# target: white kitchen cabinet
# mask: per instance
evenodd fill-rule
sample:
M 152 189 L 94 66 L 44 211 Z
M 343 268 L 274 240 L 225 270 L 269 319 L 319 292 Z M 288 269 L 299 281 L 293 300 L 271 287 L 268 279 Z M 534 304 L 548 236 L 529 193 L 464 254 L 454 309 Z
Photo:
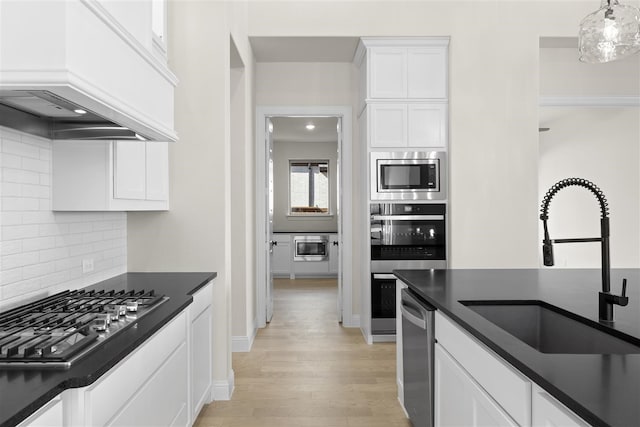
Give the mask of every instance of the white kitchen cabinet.
M 408 111 L 407 138 L 407 145 L 413 149 L 428 147 L 439 148 L 446 148 L 448 137 L 448 121 L 447 114 L 448 106 L 445 104 L 429 104 L 421 103 L 419 104 L 408 104 Z
M 497 426 L 514 427 L 519 426 L 504 410 L 466 371 L 455 359 L 448 354 L 440 344 L 435 344 L 434 367 L 435 413 L 435 425 L 444 427 L 449 426 L 454 427 L 465 426 L 469 427 L 482 426 Z
M 331 234 L 327 237 L 329 237 L 329 274 L 336 275 L 339 273 L 339 265 L 340 247 L 340 243 L 338 239 L 338 234 Z
M 435 312 L 435 332 L 436 340 L 442 347 L 495 402 L 520 426 L 531 426 L 531 381 L 470 335 L 445 316 L 439 311 Z M 448 410 L 448 406 L 443 406 L 441 410 Z M 436 389 L 436 397 L 439 390 Z
M 570 410 L 538 386 L 534 386 L 532 401 L 532 425 L 538 427 L 558 426 L 569 427 L 588 427 L 589 425 Z
M 169 69 L 166 58 L 154 54 L 152 24 L 152 1 L 103 1 L 68 0 L 64 1 L 0 1 L 0 40 L 3 40 L 0 67 L 0 90 L 44 90 L 151 139 L 161 141 L 177 141 L 177 136 L 174 127 L 174 91 L 179 79 Z
M 273 241 L 278 243 L 273 246 L 273 252 L 271 269 L 274 275 L 274 276 L 289 277 L 292 273 L 292 268 L 293 256 L 291 244 L 291 235 L 287 234 L 273 234 Z
M 187 345 L 188 327 L 186 312 L 182 312 L 159 331 L 144 344 L 128 356 L 93 384 L 84 388 L 66 390 L 76 395 L 71 400 L 84 409 L 75 412 L 79 417 L 70 425 L 113 426 L 156 426 L 161 425 L 184 426 L 189 424 L 188 398 L 188 349 Z
M 211 402 L 212 398 L 212 371 L 213 355 L 212 332 L 212 310 L 213 286 L 211 282 L 193 295 L 193 302 L 189 308 L 190 326 L 189 344 L 190 362 L 190 409 L 191 422 L 195 421 L 203 406 Z
M 113 141 L 114 159 L 114 198 L 119 199 L 125 199 L 144 200 L 146 197 L 146 147 L 144 142 L 138 141 Z
M 59 395 L 54 398 L 21 423 L 20 423 L 18 427 L 42 427 L 61 426 L 64 424 L 63 411 L 63 406 L 61 396 Z
M 373 148 L 399 148 L 408 146 L 408 128 L 407 105 L 403 104 L 376 103 L 367 105 L 367 109 L 369 125 L 369 146 Z
M 365 75 L 360 74 L 361 86 L 360 103 L 388 99 L 406 99 L 421 100 L 448 99 L 448 38 L 381 38 L 363 37 L 356 53 L 356 62 L 359 67 L 368 69 Z
M 421 148 L 444 148 L 447 144 L 447 134 L 448 124 L 447 112 L 448 108 L 447 104 L 417 103 L 408 104 L 392 103 L 369 103 L 366 108 L 367 116 L 360 118 L 368 121 L 369 137 L 368 145 L 372 148 L 378 149 L 383 148 L 409 148 L 413 150 Z
M 168 144 L 161 142 L 129 141 L 55 141 L 53 145 L 53 211 L 124 211 L 147 210 L 167 210 L 169 206 L 168 197 Z

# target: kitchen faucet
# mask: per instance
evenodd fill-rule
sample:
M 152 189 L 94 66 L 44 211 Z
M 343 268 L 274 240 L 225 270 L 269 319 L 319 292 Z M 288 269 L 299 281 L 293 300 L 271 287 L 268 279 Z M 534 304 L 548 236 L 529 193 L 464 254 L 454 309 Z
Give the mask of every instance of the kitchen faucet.
M 610 293 L 610 269 L 608 204 L 602 191 L 594 184 L 586 179 L 578 178 L 567 178 L 556 183 L 548 190 L 542 202 L 540 218 L 543 222 L 544 231 L 543 250 L 543 262 L 545 266 L 554 266 L 553 243 L 601 242 L 602 290 L 599 294 L 599 321 L 610 323 L 614 322 L 613 313 L 613 305 L 627 306 L 628 300 L 626 293 L 626 285 L 627 279 L 623 279 L 622 286 L 622 294 L 618 296 Z M 570 186 L 579 186 L 585 188 L 594 194 L 600 205 L 601 217 L 600 222 L 601 236 L 597 238 L 550 239 L 547 225 L 549 205 L 553 197 L 561 190 Z

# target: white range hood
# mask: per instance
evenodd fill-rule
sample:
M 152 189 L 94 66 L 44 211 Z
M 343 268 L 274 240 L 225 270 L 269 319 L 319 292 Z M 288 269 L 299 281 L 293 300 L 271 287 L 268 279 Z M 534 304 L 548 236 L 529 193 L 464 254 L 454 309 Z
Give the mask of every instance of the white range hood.
M 177 141 L 177 135 L 174 129 L 173 100 L 177 77 L 167 68 L 166 59 L 155 53 L 151 28 L 151 8 L 133 8 L 124 12 L 138 15 L 124 23 L 116 7 L 124 7 L 125 3 L 112 3 L 95 0 L 51 0 L 45 1 L 1 0 L 0 5 L 0 125 L 39 135 L 51 139 L 138 139 L 154 141 Z M 126 22 L 136 23 L 127 28 Z

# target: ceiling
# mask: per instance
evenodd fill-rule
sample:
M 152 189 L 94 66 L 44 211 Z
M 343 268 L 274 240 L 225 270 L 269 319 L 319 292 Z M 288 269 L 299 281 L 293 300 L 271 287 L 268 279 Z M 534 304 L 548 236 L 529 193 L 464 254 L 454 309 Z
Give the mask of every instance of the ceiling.
M 273 125 L 273 141 L 278 142 L 337 142 L 337 117 L 271 117 Z M 314 124 L 315 128 L 311 131 L 306 129 L 305 126 L 310 123 Z
M 250 37 L 250 41 L 253 51 L 256 62 L 351 62 L 359 41 L 359 37 Z

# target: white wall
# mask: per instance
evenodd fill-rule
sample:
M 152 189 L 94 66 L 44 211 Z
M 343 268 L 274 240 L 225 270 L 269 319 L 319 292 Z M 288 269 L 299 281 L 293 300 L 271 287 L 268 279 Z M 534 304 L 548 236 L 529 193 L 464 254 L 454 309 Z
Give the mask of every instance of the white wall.
M 336 197 L 337 163 L 337 142 L 296 142 L 274 141 L 273 153 L 274 175 L 274 207 L 273 232 L 328 232 L 337 233 Z M 295 217 L 289 216 L 289 160 L 329 160 L 330 204 L 331 216 L 323 217 L 316 216 L 308 217 Z
M 171 211 L 161 213 L 137 213 L 129 215 L 129 269 L 133 271 L 214 271 L 218 273 L 213 294 L 214 396 L 217 400 L 229 398 L 233 385 L 233 372 L 231 364 L 232 326 L 232 295 L 234 286 L 245 286 L 247 290 L 239 294 L 248 300 L 233 317 L 246 335 L 251 330 L 255 306 L 251 306 L 254 285 L 252 227 L 254 173 L 252 165 L 253 127 L 253 57 L 246 34 L 246 2 L 217 2 L 192 0 L 183 2 L 169 2 L 168 47 L 169 65 L 180 81 L 176 91 L 176 128 L 181 140 L 170 147 L 170 179 Z M 232 81 L 231 60 L 231 36 L 235 43 L 245 69 L 243 103 L 237 125 L 245 131 L 234 135 L 234 142 L 244 139 L 245 147 L 240 156 L 232 156 L 231 141 L 232 137 L 231 124 L 236 113 L 232 113 Z M 244 219 L 248 234 L 236 240 L 232 231 L 238 216 Z M 232 180 L 243 175 L 241 190 L 245 195 L 231 197 Z M 231 254 L 242 255 L 240 279 L 235 282 L 233 267 L 237 265 Z
M 0 310 L 63 290 L 80 288 L 122 273 L 126 272 L 126 214 L 122 212 L 51 212 L 51 163 L 52 141 L 0 127 L 0 149 L 2 161 L 1 216 L 1 260 Z M 94 259 L 94 272 L 82 274 L 82 259 Z
M 611 100 L 640 96 L 640 55 L 607 64 L 586 64 L 576 61 L 576 49 L 558 48 L 541 48 L 540 53 L 540 95 L 546 99 L 560 98 L 575 105 L 563 107 L 540 107 L 540 126 L 551 130 L 539 133 L 539 202 L 554 183 L 564 178 L 579 177 L 590 180 L 602 189 L 609 203 L 611 231 L 611 267 L 639 268 L 640 264 L 640 138 L 640 107 L 614 107 L 576 106 L 588 99 L 592 103 L 598 99 Z M 549 210 L 549 229 L 552 238 L 575 237 L 596 237 L 600 235 L 599 221 L 600 213 L 595 197 L 585 189 L 574 187 L 563 190 L 554 197 Z M 600 267 L 600 243 L 577 244 L 558 244 L 554 246 L 555 262 L 557 268 Z M 539 241 L 543 237 L 540 220 Z
M 578 177 L 590 180 L 604 192 L 610 208 L 610 253 L 612 267 L 640 268 L 640 125 L 638 108 L 549 107 L 541 109 L 540 116 L 541 125 L 550 127 L 549 131 L 540 133 L 539 186 L 539 201 L 554 183 L 564 178 Z M 600 212 L 599 205 L 593 194 L 584 188 L 570 187 L 559 191 L 550 204 L 548 225 L 551 238 L 600 237 Z M 554 244 L 555 265 L 560 268 L 600 268 L 600 243 L 583 243 L 579 244 Z M 540 228 L 540 242 L 543 235 Z

